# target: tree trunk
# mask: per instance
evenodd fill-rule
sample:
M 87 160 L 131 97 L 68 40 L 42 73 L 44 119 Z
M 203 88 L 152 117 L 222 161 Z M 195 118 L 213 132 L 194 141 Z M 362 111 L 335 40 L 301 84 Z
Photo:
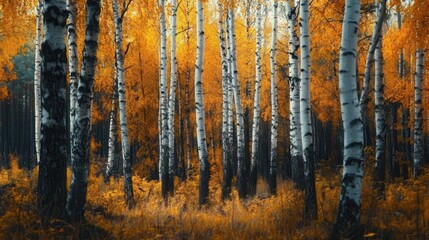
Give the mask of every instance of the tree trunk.
M 40 91 L 41 67 L 41 38 L 42 16 L 42 12 L 43 4 L 39 3 L 37 7 L 36 24 L 36 29 L 35 52 L 35 60 L 34 83 L 34 103 L 35 111 L 34 109 L 35 115 L 35 138 L 36 160 L 38 164 L 40 161 L 40 144 L 41 128 L 40 130 L 41 123 L 41 95 Z
M 161 153 L 160 163 L 162 194 L 165 201 L 168 197 L 168 189 L 169 183 L 168 179 L 169 173 L 168 169 L 169 161 L 169 149 L 168 151 L 169 144 L 168 137 L 169 133 L 168 128 L 168 107 L 167 84 L 167 34 L 165 18 L 165 0 L 160 0 L 161 9 L 160 22 L 160 41 L 161 45 L 160 66 L 160 100 L 161 122 Z
M 309 0 L 302 0 L 300 3 L 300 39 L 301 61 L 300 107 L 301 132 L 303 153 L 304 165 L 305 192 L 304 195 L 304 215 L 306 220 L 312 220 L 317 219 L 317 204 L 315 184 L 315 171 L 313 141 L 313 135 L 311 119 L 310 92 L 310 44 L 309 21 Z
M 229 79 L 230 77 L 228 73 L 228 61 L 225 37 L 223 23 L 224 14 L 223 7 L 222 3 L 218 2 L 219 9 L 218 32 L 219 32 L 220 48 L 222 67 L 222 96 L 223 100 L 222 105 L 222 144 L 223 150 L 222 154 L 223 162 L 223 170 L 222 193 L 222 201 L 230 198 L 232 182 L 232 169 L 231 156 L 230 141 L 228 132 L 229 128 L 228 123 L 228 117 L 229 102 L 228 93 Z
M 117 128 L 117 109 L 118 89 L 117 68 L 115 65 L 115 71 L 114 84 L 112 98 L 112 105 L 110 113 L 109 129 L 108 150 L 108 156 L 106 170 L 105 178 L 105 182 L 108 182 L 111 175 L 116 162 L 115 153 L 116 134 Z
M 246 198 L 247 193 L 247 175 L 245 169 L 245 161 L 244 157 L 245 152 L 244 125 L 244 121 L 242 105 L 240 94 L 240 88 L 238 76 L 237 56 L 236 51 L 235 21 L 234 7 L 231 7 L 228 11 L 228 20 L 229 22 L 228 37 L 230 48 L 231 65 L 230 63 L 232 78 L 232 85 L 236 112 L 237 144 L 237 182 L 238 192 L 240 199 Z
M 378 191 L 378 195 L 382 196 L 384 192 L 385 170 L 385 144 L 386 128 L 384 96 L 384 62 L 382 50 L 382 36 L 380 36 L 375 53 L 375 112 L 376 134 L 376 142 L 375 171 L 374 182 L 377 187 Z
M 271 82 L 271 148 L 270 157 L 269 180 L 269 188 L 270 194 L 275 195 L 277 192 L 277 152 L 278 130 L 278 106 L 277 93 L 276 74 L 276 70 L 277 65 L 276 60 L 276 52 L 277 30 L 278 6 L 278 1 L 274 0 L 273 19 L 272 34 L 270 56 Z
M 342 119 L 344 131 L 344 145 L 343 174 L 338 216 L 333 230 L 333 234 L 331 238 L 336 239 L 342 236 L 350 238 L 355 238 L 359 236 L 358 228 L 360 216 L 361 198 L 364 156 L 363 155 L 363 127 L 357 90 L 356 81 L 356 63 L 358 34 L 358 30 L 360 18 L 360 0 L 346 0 L 345 11 L 340 52 L 340 80 L 339 84 Z
M 386 4 L 387 0 L 382 0 L 379 7 L 376 21 L 371 41 L 370 47 L 368 51 L 366 59 L 364 77 L 364 81 L 360 99 L 361 111 L 362 116 L 366 115 L 367 105 L 369 101 L 370 83 L 370 78 L 372 66 L 372 63 L 374 59 L 374 53 L 381 35 L 382 33 L 382 27 L 383 23 L 386 13 Z
M 73 0 L 67 0 L 68 22 L 67 26 L 68 48 L 69 64 L 70 84 L 70 114 L 69 118 L 70 126 L 70 159 L 73 159 L 73 154 L 74 154 L 72 150 L 74 137 L 73 138 L 74 130 L 74 125 L 76 118 L 76 113 L 78 97 L 78 82 L 79 76 L 78 72 L 77 35 L 75 27 L 76 21 L 76 2 Z
M 170 88 L 168 116 L 168 128 L 169 134 L 168 139 L 169 145 L 168 143 L 169 155 L 168 168 L 169 174 L 168 178 L 169 184 L 168 189 L 171 195 L 175 194 L 174 193 L 174 181 L 176 168 L 175 165 L 175 138 L 174 134 L 175 102 L 176 94 L 175 96 L 176 86 L 177 65 L 176 50 L 176 30 L 177 8 L 178 6 L 176 0 L 171 0 L 172 9 L 171 24 L 171 67 Z
M 66 4 L 64 0 L 45 0 L 43 11 L 44 27 L 44 38 L 41 47 L 42 64 L 41 77 L 41 142 L 40 161 L 38 179 L 38 210 L 44 222 L 54 219 L 64 219 L 66 215 L 66 173 L 67 145 L 66 108 L 66 49 L 63 38 L 66 30 L 66 19 L 67 17 Z
M 95 70 L 97 63 L 98 35 L 100 30 L 99 25 L 99 16 L 101 8 L 100 0 L 88 0 L 86 3 L 86 24 L 84 50 L 82 67 L 77 90 L 77 105 L 74 126 L 73 143 L 72 150 L 73 154 L 72 163 L 72 178 L 70 186 L 70 190 L 67 201 L 67 211 L 72 221 L 80 221 L 84 219 L 84 207 L 86 203 L 86 198 L 88 181 L 90 154 L 91 121 L 92 117 L 93 89 Z
M 125 13 L 126 9 L 124 9 L 121 15 L 119 15 L 118 2 L 117 0 L 113 0 L 113 11 L 115 26 L 115 54 L 116 58 L 115 60 L 117 68 L 118 87 L 119 107 L 120 128 L 121 132 L 121 139 L 122 155 L 123 165 L 124 185 L 125 199 L 128 209 L 130 209 L 134 206 L 134 202 L 132 180 L 132 166 L 130 152 L 130 148 L 126 109 L 125 85 L 124 72 L 124 58 L 122 48 L 122 29 L 123 17 Z
M 416 61 L 415 84 L 415 110 L 414 133 L 414 164 L 413 168 L 414 178 L 418 178 L 421 174 L 421 163 L 423 159 L 423 110 L 422 105 L 423 77 L 424 55 L 424 50 L 417 50 L 416 55 Z
M 294 5 L 294 2 L 286 1 L 286 11 L 288 23 L 289 45 L 289 69 L 290 111 L 289 115 L 290 121 L 290 132 L 291 154 L 291 165 L 292 179 L 299 190 L 304 190 L 304 173 L 303 164 L 302 145 L 301 132 L 300 109 L 300 78 L 298 69 L 299 65 L 299 59 L 298 52 L 299 48 L 298 37 L 295 31 L 297 14 L 297 6 Z
M 257 189 L 257 172 L 259 141 L 259 137 L 260 107 L 260 92 L 262 75 L 261 52 L 263 38 L 262 33 L 262 15 L 263 7 L 261 2 L 258 2 L 257 9 L 257 14 L 256 18 L 257 24 L 256 42 L 255 61 L 255 82 L 254 105 L 253 119 L 252 134 L 252 142 L 251 159 L 249 179 L 249 192 L 250 196 L 255 196 Z
M 199 195 L 199 204 L 203 205 L 208 203 L 210 168 L 208 157 L 207 144 L 206 140 L 205 123 L 204 103 L 203 94 L 202 78 L 204 59 L 204 19 L 203 10 L 204 12 L 203 3 L 201 0 L 197 0 L 196 4 L 197 12 L 197 49 L 196 53 L 195 76 L 195 93 L 196 115 L 196 125 L 198 148 L 198 152 L 200 163 Z

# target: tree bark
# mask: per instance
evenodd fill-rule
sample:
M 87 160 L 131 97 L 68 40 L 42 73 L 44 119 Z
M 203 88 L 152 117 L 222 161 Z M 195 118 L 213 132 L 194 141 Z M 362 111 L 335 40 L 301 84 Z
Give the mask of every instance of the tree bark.
M 210 167 L 208 159 L 208 155 L 206 138 L 205 123 L 204 103 L 203 94 L 202 78 L 204 59 L 204 17 L 203 13 L 204 9 L 202 0 L 197 0 L 196 4 L 197 12 L 197 49 L 196 53 L 195 76 L 195 93 L 196 115 L 196 125 L 198 149 L 198 153 L 200 162 L 199 194 L 199 204 L 203 205 L 208 203 L 209 185 L 210 171 Z
M 65 0 L 45 0 L 43 11 L 44 27 L 44 38 L 41 47 L 42 64 L 41 77 L 41 144 L 40 159 L 38 179 L 38 210 L 42 218 L 45 223 L 52 219 L 65 219 L 66 215 L 66 173 L 67 145 L 66 108 L 66 49 L 63 38 L 65 34 L 67 13 Z
M 175 138 L 174 134 L 175 102 L 176 94 L 175 96 L 176 86 L 177 67 L 176 48 L 176 30 L 177 8 L 178 6 L 176 0 L 171 0 L 172 9 L 171 22 L 171 65 L 170 88 L 168 116 L 168 129 L 169 133 L 168 140 L 169 155 L 168 168 L 169 174 L 168 178 L 169 184 L 168 189 L 171 195 L 175 194 L 174 193 L 174 181 L 176 168 L 175 165 Z
M 162 194 L 165 201 L 168 197 L 168 189 L 169 183 L 168 179 L 169 173 L 168 169 L 169 163 L 169 149 L 169 143 L 168 139 L 169 135 L 168 124 L 168 107 L 167 84 L 167 34 L 165 16 L 165 0 L 160 0 L 161 13 L 160 14 L 160 42 L 161 46 L 160 65 L 160 100 L 161 134 L 161 147 L 160 170 Z
M 423 158 L 423 110 L 422 106 L 423 78 L 424 55 L 424 51 L 419 49 L 416 53 L 416 61 L 415 84 L 415 109 L 414 132 L 414 163 L 413 170 L 414 178 L 418 178 L 421 174 L 421 165 Z
M 311 120 L 310 91 L 310 79 L 311 75 L 310 66 L 310 43 L 309 20 L 309 0 L 302 0 L 300 3 L 300 39 L 301 61 L 300 103 L 301 136 L 302 142 L 304 165 L 305 193 L 304 191 L 304 216 L 306 220 L 312 220 L 317 219 L 317 204 L 315 182 L 315 171 L 313 137 L 313 133 Z
M 278 103 L 277 94 L 276 71 L 277 69 L 276 56 L 277 26 L 278 12 L 278 4 L 277 0 L 274 0 L 273 3 L 273 19 L 272 34 L 270 56 L 271 82 L 271 147 L 270 156 L 269 179 L 269 190 L 270 194 L 275 195 L 277 192 L 277 152 L 278 130 Z
M 70 114 L 69 118 L 70 124 L 70 159 L 73 159 L 73 154 L 74 154 L 72 150 L 74 137 L 73 138 L 74 130 L 74 125 L 76 118 L 76 113 L 78 98 L 78 86 L 79 76 L 78 72 L 77 35 L 75 27 L 76 21 L 76 2 L 73 0 L 67 0 L 68 22 L 67 26 L 68 48 L 69 64 L 70 84 Z
M 124 70 L 124 59 L 122 47 L 122 29 L 123 17 L 127 9 L 123 9 L 122 13 L 119 14 L 118 0 L 113 0 L 113 11 L 115 26 L 115 54 L 116 58 L 115 60 L 117 68 L 118 87 L 119 107 L 120 128 L 121 132 L 121 139 L 122 155 L 123 165 L 124 185 L 125 201 L 129 210 L 134 206 L 134 198 L 132 182 L 132 165 L 131 161 L 130 148 L 127 118 L 126 107 L 125 87 Z
M 223 23 L 224 13 L 223 6 L 221 2 L 218 3 L 219 10 L 218 31 L 219 37 L 222 68 L 222 129 L 222 146 L 223 170 L 222 193 L 221 200 L 225 200 L 230 198 L 232 182 L 232 170 L 230 142 L 228 131 L 229 130 L 228 121 L 228 109 L 229 105 L 228 90 L 229 83 L 228 60 L 225 37 L 224 28 L 224 21 Z
M 256 42 L 255 61 L 255 82 L 254 105 L 253 119 L 252 134 L 252 141 L 251 160 L 249 178 L 249 196 L 256 196 L 257 186 L 257 173 L 258 155 L 259 141 L 259 137 L 260 107 L 260 92 L 262 75 L 261 52 L 263 38 L 262 33 L 262 15 L 263 7 L 261 2 L 258 2 L 257 7 L 257 14 L 256 18 L 257 24 Z
M 234 100 L 236 112 L 237 144 L 237 183 L 239 198 L 242 199 L 246 197 L 247 193 L 247 175 L 245 169 L 245 155 L 244 122 L 243 111 L 241 99 L 240 94 L 240 88 L 238 76 L 237 56 L 236 49 L 235 21 L 234 7 L 231 7 L 228 11 L 229 30 L 228 33 L 230 49 L 231 65 L 230 63 L 232 78 L 232 84 Z
M 336 239 L 342 236 L 350 238 L 354 238 L 359 236 L 358 228 L 360 216 L 363 169 L 364 158 L 363 155 L 363 127 L 356 83 L 356 63 L 358 35 L 358 30 L 360 18 L 360 0 L 346 0 L 345 11 L 340 52 L 340 77 L 339 82 L 341 109 L 344 132 L 343 172 L 338 217 L 332 233 L 331 239 Z
M 82 221 L 84 218 L 84 209 L 86 202 L 89 170 L 90 152 L 91 123 L 92 119 L 93 87 L 95 71 L 97 63 L 98 35 L 100 30 L 99 25 L 99 18 L 101 7 L 100 0 L 88 0 L 86 3 L 86 21 L 85 40 L 83 54 L 83 60 L 81 72 L 78 85 L 77 94 L 76 112 L 74 125 L 73 142 L 72 150 L 73 154 L 72 163 L 72 178 L 70 186 L 70 190 L 67 201 L 67 211 L 72 222 L 77 221 Z
M 41 38 L 42 16 L 42 11 L 43 5 L 40 1 L 37 6 L 36 23 L 36 28 L 35 51 L 35 60 L 34 83 L 34 103 L 35 111 L 34 109 L 35 115 L 35 143 L 36 157 L 37 165 L 40 161 L 40 147 L 41 128 L 40 130 L 41 124 L 41 95 L 40 91 L 41 91 L 40 87 L 41 75 Z
M 376 134 L 376 139 L 375 174 L 374 181 L 377 187 L 378 191 L 378 195 L 382 195 L 384 192 L 385 170 L 385 148 L 386 124 L 385 115 L 384 92 L 384 62 L 382 50 L 382 36 L 380 36 L 375 53 L 375 112 Z
M 114 84 L 112 98 L 112 103 L 109 120 L 109 128 L 108 151 L 108 156 L 106 170 L 105 178 L 105 182 L 108 182 L 114 168 L 116 160 L 115 156 L 116 156 L 115 144 L 116 142 L 117 120 L 117 110 L 118 88 L 117 69 L 115 65 L 115 71 Z

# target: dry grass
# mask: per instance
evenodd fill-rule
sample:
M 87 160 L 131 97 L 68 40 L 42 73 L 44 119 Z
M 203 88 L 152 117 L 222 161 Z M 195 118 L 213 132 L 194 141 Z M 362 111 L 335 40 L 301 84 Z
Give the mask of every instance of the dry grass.
M 58 228 L 42 229 L 35 206 L 35 187 L 37 183 L 37 169 L 30 173 L 19 169 L 14 163 L 10 170 L 0 170 L 0 239 L 46 239 L 59 238 L 74 239 L 79 238 L 110 239 L 327 239 L 336 215 L 338 201 L 340 175 L 326 167 L 321 167 L 317 175 L 317 181 L 319 220 L 305 226 L 302 221 L 303 207 L 303 193 L 294 189 L 291 181 L 280 181 L 277 197 L 268 197 L 267 188 L 261 180 L 258 184 L 258 197 L 246 200 L 241 202 L 234 190 L 231 201 L 220 202 L 220 176 L 213 175 L 210 190 L 210 205 L 200 208 L 198 204 L 198 182 L 196 178 L 182 183 L 176 182 L 177 190 L 166 204 L 160 196 L 160 184 L 154 181 L 149 182 L 137 176 L 133 177 L 136 206 L 133 210 L 127 210 L 124 203 L 122 181 L 111 180 L 108 184 L 104 183 L 102 177 L 90 176 L 86 216 L 89 225 L 79 227 L 62 224 Z M 428 222 L 429 218 L 429 174 L 424 175 L 420 181 L 395 181 L 387 184 L 385 200 L 377 200 L 371 189 L 371 177 L 366 174 L 363 194 L 362 221 L 367 239 L 423 239 L 429 236 Z

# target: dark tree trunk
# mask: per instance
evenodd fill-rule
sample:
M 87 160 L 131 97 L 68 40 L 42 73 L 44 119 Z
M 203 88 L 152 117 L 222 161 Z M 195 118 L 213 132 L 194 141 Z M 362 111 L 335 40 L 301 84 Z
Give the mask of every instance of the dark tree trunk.
M 67 14 L 65 0 L 46 0 L 44 5 L 43 14 L 45 34 L 41 49 L 42 60 L 41 83 L 41 92 L 42 100 L 41 104 L 42 112 L 41 133 L 42 137 L 41 142 L 41 160 L 39 168 L 38 185 L 38 210 L 44 222 L 53 219 L 65 219 L 66 215 L 66 181 L 67 137 L 66 114 L 67 105 L 66 96 L 66 50 L 64 42 L 64 38 Z

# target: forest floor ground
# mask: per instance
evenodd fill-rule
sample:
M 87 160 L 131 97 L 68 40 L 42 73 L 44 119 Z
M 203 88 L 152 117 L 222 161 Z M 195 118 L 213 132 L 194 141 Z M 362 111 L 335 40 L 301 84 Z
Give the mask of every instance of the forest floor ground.
M 258 197 L 240 201 L 234 189 L 231 201 L 220 202 L 221 184 L 221 176 L 213 175 L 210 184 L 210 204 L 201 208 L 198 205 L 198 176 L 184 182 L 176 182 L 176 193 L 166 204 L 161 197 L 159 181 L 147 181 L 137 176 L 133 176 L 133 183 L 135 199 L 135 208 L 127 211 L 124 201 L 122 181 L 112 180 L 106 184 L 101 176 L 91 175 L 89 180 L 88 201 L 86 208 L 86 218 L 88 223 L 82 226 L 73 226 L 65 223 L 56 228 L 42 228 L 40 219 L 37 215 L 35 188 L 37 184 L 37 168 L 31 172 L 19 169 L 13 163 L 11 169 L 0 171 L 0 239 L 327 239 L 336 219 L 340 189 L 340 170 L 320 164 L 316 178 L 318 209 L 318 220 L 310 223 L 303 223 L 303 192 L 296 190 L 290 180 L 279 180 L 277 196 L 267 196 L 268 188 L 261 179 L 258 183 Z M 388 181 L 385 186 L 385 197 L 378 196 L 372 186 L 372 162 L 367 162 L 364 182 L 361 221 L 364 232 L 362 237 L 366 239 L 429 239 L 429 168 L 426 173 L 419 181 L 398 179 Z

